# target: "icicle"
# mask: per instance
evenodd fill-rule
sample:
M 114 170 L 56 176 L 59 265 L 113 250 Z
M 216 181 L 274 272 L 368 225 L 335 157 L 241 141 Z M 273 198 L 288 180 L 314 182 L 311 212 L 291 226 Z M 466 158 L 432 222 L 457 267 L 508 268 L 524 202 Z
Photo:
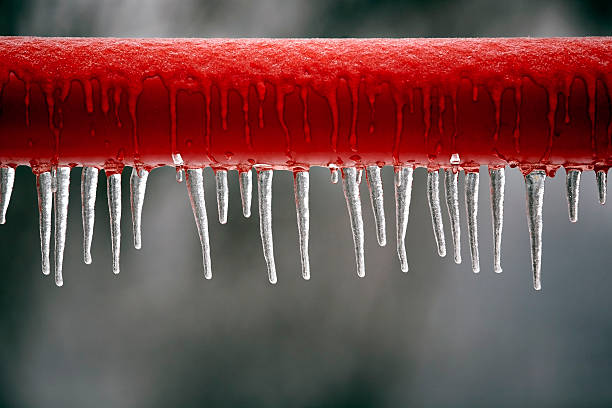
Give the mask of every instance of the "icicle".
M 81 199 L 82 213 L 83 235 L 83 259 L 85 264 L 91 264 L 92 260 L 91 255 L 91 245 L 92 241 L 95 217 L 95 206 L 98 178 L 99 170 L 94 167 L 83 167 L 81 177 Z
M 309 231 L 309 173 L 306 171 L 300 171 L 295 173 L 294 174 L 294 191 L 296 207 L 298 232 L 302 267 L 302 275 L 305 280 L 310 280 L 310 269 L 308 249 Z
M 355 252 L 357 267 L 357 273 L 359 277 L 365 277 L 364 247 L 364 235 L 360 196 L 359 191 L 359 184 L 357 180 L 358 170 L 355 168 L 343 168 L 343 187 L 349 215 L 353 237 Z
M 578 216 L 578 207 L 580 186 L 581 170 L 568 170 L 566 176 L 566 192 L 568 204 L 569 218 L 570 222 L 577 222 Z
M 501 263 L 501 246 L 503 223 L 504 202 L 505 180 L 505 170 L 501 168 L 490 170 L 490 197 L 492 214 L 492 218 L 494 241 L 494 270 L 497 274 L 502 272 Z
M 183 165 L 184 167 L 184 162 L 180 153 L 173 153 L 171 156 L 176 169 L 176 181 L 180 183 L 183 181 L 184 176 L 184 172 Z
M 445 169 L 445 193 L 448 212 L 451 223 L 451 227 L 454 250 L 454 262 L 459 265 L 462 261 L 461 256 L 460 233 L 459 199 L 458 196 L 458 178 L 459 172 L 454 172 L 453 169 Z
M 377 233 L 377 239 L 380 246 L 386 246 L 385 214 L 384 213 L 383 188 L 381 176 L 381 170 L 379 166 L 368 166 L 366 170 L 367 181 L 370 194 L 370 198 L 375 220 Z
M 525 176 L 526 193 L 527 203 L 528 223 L 531 247 L 532 270 L 535 290 L 541 290 L 541 264 L 542 242 L 542 215 L 544 192 L 544 188 L 546 177 L 546 172 L 542 170 L 535 170 Z
M 112 174 L 107 177 L 107 195 L 110 218 L 111 241 L 113 260 L 112 265 L 114 274 L 118 274 L 120 271 L 119 263 L 120 259 L 120 247 L 121 233 L 120 229 L 121 217 L 121 173 L 117 174 Z
M 63 286 L 63 278 L 62 271 L 67 225 L 67 217 L 69 197 L 70 167 L 58 167 L 56 171 L 56 191 L 53 193 L 54 207 L 55 241 L 55 282 L 57 286 Z
M 216 184 L 216 188 L 217 202 L 219 222 L 222 224 L 227 224 L 228 204 L 228 195 L 229 193 L 227 177 L 227 170 L 218 170 L 215 172 Z
M 429 171 L 427 179 L 427 188 L 428 200 L 434 234 L 437 245 L 439 256 L 444 257 L 446 254 L 446 248 L 442 220 L 441 210 L 439 196 L 439 175 L 438 171 Z
M 412 189 L 413 175 L 413 167 L 399 167 L 395 169 L 395 191 L 396 213 L 397 250 L 402 272 L 408 272 L 409 268 L 405 248 L 405 239 L 409 215 Z
M 239 180 L 241 196 L 242 205 L 243 213 L 244 217 L 250 217 L 251 213 L 252 187 L 252 173 L 249 169 L 248 171 L 240 172 L 239 175 Z
M 363 169 L 359 168 L 361 169 L 357 169 L 356 181 L 357 185 L 361 185 L 362 177 L 363 173 Z
M 14 183 L 15 173 L 15 169 L 10 167 L 2 167 L 0 170 L 0 224 L 5 224 L 6 220 L 6 214 L 10 200 Z
M 51 172 L 44 172 L 36 176 L 37 182 L 38 203 L 39 211 L 39 228 L 41 244 L 41 257 L 42 271 L 44 275 L 49 275 L 50 271 L 50 258 L 49 254 L 50 250 L 51 228 L 52 199 L 51 178 Z
M 205 201 L 203 175 L 202 169 L 188 169 L 187 172 L 186 182 L 188 193 L 192 208 L 201 245 L 203 262 L 204 275 L 206 279 L 211 279 L 212 277 L 209 239 L 207 215 Z
M 470 249 L 472 264 L 472 269 L 474 273 L 480 272 L 479 259 L 478 232 L 477 220 L 478 206 L 479 180 L 479 173 L 474 172 L 465 174 L 465 199 L 468 224 L 468 235 L 470 243 Z
M 607 171 L 601 170 L 600 170 L 596 172 L 596 175 L 598 190 L 599 201 L 601 205 L 604 205 L 606 201 L 607 189 Z
M 265 261 L 267 265 L 269 281 L 273 284 L 277 283 L 277 278 L 273 250 L 272 221 L 272 188 L 273 170 L 263 170 L 258 173 L 258 191 L 259 205 L 260 231 Z
M 149 171 L 142 169 L 133 168 L 130 178 L 130 198 L 133 232 L 134 246 L 137 250 L 141 248 L 141 240 L 142 210 L 145 196 L 147 180 L 149 175 Z
M 331 167 L 330 170 L 330 180 L 333 184 L 337 184 L 339 180 L 339 172 L 337 168 L 335 167 Z

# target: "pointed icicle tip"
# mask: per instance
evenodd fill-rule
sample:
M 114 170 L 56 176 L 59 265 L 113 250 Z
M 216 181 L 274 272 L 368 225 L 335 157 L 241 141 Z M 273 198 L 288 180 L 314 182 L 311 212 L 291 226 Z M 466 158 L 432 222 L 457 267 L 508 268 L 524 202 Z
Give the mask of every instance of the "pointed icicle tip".
M 395 168 L 395 194 L 396 214 L 397 250 L 402 272 L 408 272 L 409 268 L 405 246 L 405 240 L 409 216 L 413 179 L 413 167 L 404 166 Z
M 460 224 L 458 182 L 458 178 L 459 172 L 452 169 L 445 169 L 445 192 L 447 208 L 451 225 L 451 229 L 454 248 L 454 262 L 459 265 L 462 261 L 461 255 L 460 232 Z
M 203 173 L 202 169 L 188 169 L 186 172 L 186 184 L 191 205 L 201 245 L 204 274 L 206 279 L 211 279 L 212 277 L 208 223 L 205 201 Z
M 596 172 L 596 179 L 598 188 L 598 192 L 599 202 L 601 205 L 605 205 L 606 201 L 607 189 L 607 171 L 601 170 L 600 170 Z
M 525 176 L 526 196 L 527 205 L 528 225 L 530 237 L 532 266 L 534 289 L 541 290 L 541 267 L 542 245 L 542 230 L 543 222 L 542 217 L 544 190 L 546 176 L 546 172 L 542 170 L 535 170 Z
M 357 266 L 357 273 L 359 277 L 365 277 L 364 247 L 364 235 L 359 185 L 357 178 L 359 171 L 355 168 L 343 168 L 343 188 L 350 220 Z
M 386 230 L 384 209 L 383 186 L 381 176 L 381 170 L 379 166 L 368 166 L 366 170 L 366 176 L 370 195 L 370 199 L 376 225 L 377 239 L 380 246 L 386 246 Z
M 474 172 L 465 174 L 465 197 L 468 225 L 468 236 L 470 243 L 470 249 L 472 264 L 472 269 L 474 273 L 480 272 L 479 259 L 478 230 L 477 222 L 478 208 L 479 180 L 479 173 Z
M 277 284 L 277 278 L 273 248 L 272 221 L 272 188 L 273 170 L 261 170 L 258 174 L 258 192 L 259 204 L 260 232 L 264 256 L 268 271 L 269 280 L 271 284 Z
M 12 193 L 14 183 L 15 175 L 15 169 L 11 167 L 2 167 L 0 170 L 0 224 L 5 224 L 6 220 L 6 214 L 9 204 Z
M 112 263 L 113 273 L 117 275 L 120 271 L 120 254 L 121 232 L 120 228 L 121 220 L 121 173 L 117 174 L 113 174 L 107 177 L 107 195 L 110 218 L 111 242 L 113 260 Z
M 215 173 L 216 187 L 216 191 L 219 221 L 222 225 L 227 223 L 228 207 L 228 199 L 229 191 L 227 177 L 227 170 L 217 170 Z
M 439 256 L 444 257 L 446 254 L 446 247 L 442 219 L 441 209 L 439 195 L 439 171 L 428 171 L 427 180 L 427 194 L 434 235 L 436 242 Z
M 501 245 L 503 225 L 504 202 L 505 186 L 505 170 L 502 168 L 490 170 L 490 195 L 494 241 L 494 270 L 497 274 L 502 272 L 501 261 Z
M 568 170 L 566 176 L 566 193 L 568 205 L 569 221 L 575 223 L 578 219 L 578 208 L 580 187 L 581 171 L 579 170 Z
M 142 235 L 141 231 L 142 227 L 142 211 L 146 190 L 146 186 L 149 174 L 149 171 L 142 169 L 140 171 L 133 167 L 130 178 L 130 203 L 132 220 L 134 245 L 135 249 L 141 249 L 142 245 Z
M 94 167 L 83 167 L 81 175 L 81 203 L 83 231 L 83 259 L 85 264 L 92 264 L 91 247 L 93 235 L 95 216 L 95 205 L 99 170 Z
M 55 241 L 55 282 L 58 287 L 63 286 L 63 275 L 62 271 L 63 265 L 63 258 L 65 246 L 67 223 L 67 218 L 69 197 L 70 167 L 58 167 L 56 171 L 56 189 L 53 194 L 54 206 Z
M 41 258 L 42 272 L 45 276 L 50 274 L 50 252 L 51 226 L 53 195 L 51 185 L 51 179 L 52 177 L 50 172 L 44 172 L 36 176 L 39 213 L 39 229 L 41 245 Z
M 241 172 L 239 174 L 239 181 L 241 197 L 243 213 L 243 217 L 249 218 L 251 214 L 252 190 L 252 170 Z
M 310 268 L 308 248 L 309 240 L 309 173 L 306 171 L 299 171 L 294 174 L 294 191 L 296 207 L 298 233 L 302 270 L 302 275 L 305 280 L 310 280 Z

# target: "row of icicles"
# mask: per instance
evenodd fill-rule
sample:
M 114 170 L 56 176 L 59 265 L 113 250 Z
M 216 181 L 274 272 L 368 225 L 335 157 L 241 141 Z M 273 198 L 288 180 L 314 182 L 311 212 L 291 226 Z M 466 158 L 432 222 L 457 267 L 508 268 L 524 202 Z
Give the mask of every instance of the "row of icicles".
M 70 175 L 70 167 L 59 167 L 37 175 L 40 232 L 43 274 L 50 275 L 51 214 L 54 209 L 55 247 L 54 272 L 56 286 L 63 286 L 62 267 L 66 233 Z M 437 171 L 429 170 L 427 178 L 427 196 L 438 253 L 443 258 L 446 254 L 440 199 L 440 174 L 444 172 L 444 186 L 454 248 L 454 261 L 461 264 L 458 167 Z M 525 176 L 528 222 L 531 245 L 532 270 L 535 290 L 541 290 L 542 209 L 546 171 L 535 170 Z M 338 168 L 330 166 L 332 183 L 337 183 L 341 174 L 353 237 L 358 276 L 365 277 L 364 246 L 364 235 L 359 187 L 363 170 L 355 167 Z M 205 203 L 203 169 L 183 169 L 181 156 L 172 155 L 177 171 L 177 181 L 181 182 L 186 170 L 186 184 L 201 244 L 205 279 L 212 277 L 207 213 Z M 273 169 L 257 168 L 260 226 L 261 239 L 270 283 L 275 284 L 277 280 L 273 249 L 271 208 Z M 409 270 L 405 247 L 414 169 L 410 166 L 397 166 L 394 179 L 396 214 L 397 249 L 402 272 Z M 303 279 L 311 279 L 308 250 L 309 228 L 309 171 L 295 171 L 294 176 L 294 188 Z M 99 169 L 92 167 L 83 167 L 81 182 L 82 216 L 84 234 L 83 249 L 84 262 L 89 265 L 92 261 L 90 251 L 93 235 L 96 193 Z M 501 273 L 501 243 L 503 223 L 505 176 L 505 168 L 491 168 L 490 173 L 490 191 L 494 236 L 494 271 Z M 479 172 L 466 172 L 465 177 L 465 202 L 467 213 L 472 270 L 476 273 L 480 272 L 477 221 L 478 206 Z M 114 274 L 119 274 L 121 199 L 121 174 L 111 174 L 107 178 Z M 367 166 L 365 170 L 376 227 L 377 240 L 380 246 L 386 246 L 386 235 L 381 170 L 380 166 Z M 137 250 L 141 247 L 141 215 L 149 171 L 132 169 L 130 180 L 131 207 L 134 245 Z M 1 167 L 0 172 L 0 224 L 4 224 L 14 182 L 15 168 Z M 581 170 L 568 170 L 566 179 L 569 220 L 576 223 Z M 219 223 L 227 223 L 228 203 L 228 191 L 227 170 L 215 170 Z M 251 216 L 252 171 L 240 171 L 239 178 L 243 214 L 246 218 Z M 596 171 L 600 203 L 604 204 L 606 199 L 607 175 L 606 171 Z M 453 154 L 451 164 L 459 164 L 459 155 Z

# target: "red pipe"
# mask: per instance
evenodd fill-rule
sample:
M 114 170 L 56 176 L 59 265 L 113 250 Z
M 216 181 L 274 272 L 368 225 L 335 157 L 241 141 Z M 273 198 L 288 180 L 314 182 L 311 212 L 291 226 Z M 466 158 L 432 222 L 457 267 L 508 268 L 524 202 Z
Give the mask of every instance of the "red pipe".
M 265 164 L 273 168 L 292 169 L 314 165 L 361 166 L 369 164 L 394 165 L 410 163 L 431 168 L 449 167 L 451 154 L 458 153 L 462 168 L 473 171 L 479 165 L 520 166 L 524 173 L 536 168 L 554 173 L 559 166 L 582 169 L 607 169 L 611 162 L 611 113 L 612 38 L 492 39 L 233 39 L 127 39 L 0 37 L 0 166 L 30 165 L 38 173 L 56 165 L 84 165 L 100 167 L 112 172 L 130 164 L 147 168 L 172 164 L 172 153 L 181 153 L 187 167 L 247 168 L 254 164 Z

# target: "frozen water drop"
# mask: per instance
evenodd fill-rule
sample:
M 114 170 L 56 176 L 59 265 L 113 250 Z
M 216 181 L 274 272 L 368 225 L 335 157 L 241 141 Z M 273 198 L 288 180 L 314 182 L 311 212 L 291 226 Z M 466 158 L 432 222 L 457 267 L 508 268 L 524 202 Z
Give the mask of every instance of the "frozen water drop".
M 568 209 L 569 217 L 570 222 L 577 222 L 578 216 L 578 208 L 580 187 L 581 171 L 579 170 L 568 170 L 566 176 L 566 193 L 568 205 Z
M 453 153 L 451 156 L 450 160 L 450 164 L 455 165 L 461 164 L 460 163 L 460 157 L 458 153 Z
M 497 274 L 502 272 L 501 261 L 501 246 L 503 223 L 505 184 L 505 171 L 502 167 L 497 169 L 490 169 L 490 195 L 492 218 L 494 241 L 494 270 Z
M 439 171 L 428 171 L 427 180 L 427 194 L 434 235 L 436 242 L 439 256 L 444 257 L 446 254 L 446 248 L 443 228 L 442 217 L 439 195 Z
M 274 257 L 273 246 L 272 223 L 272 188 L 273 170 L 261 170 L 258 174 L 258 192 L 259 204 L 260 232 L 264 256 L 267 265 L 269 281 L 273 284 L 277 284 L 277 278 Z
M 541 289 L 541 267 L 542 245 L 542 230 L 543 222 L 542 217 L 544 190 L 546 176 L 546 172 L 542 170 L 535 170 L 525 176 L 528 223 L 531 247 L 532 270 L 533 276 L 534 287 L 537 291 Z
M 364 236 L 361 203 L 359 189 L 359 184 L 357 180 L 359 171 L 355 168 L 343 168 L 343 183 L 344 193 L 346 201 L 352 230 L 357 268 L 357 273 L 359 277 L 365 277 L 364 247 Z
M 227 177 L 227 170 L 217 170 L 215 173 L 216 185 L 216 189 L 218 212 L 219 221 L 222 225 L 227 223 L 228 207 L 228 195 L 229 193 Z
M 107 177 L 107 195 L 110 218 L 111 242 L 113 260 L 112 263 L 113 273 L 117 275 L 120 271 L 120 252 L 121 232 L 120 228 L 121 220 L 121 173 L 117 174 L 112 174 Z
M 55 260 L 54 264 L 55 272 L 55 282 L 57 286 L 63 286 L 63 277 L 62 270 L 66 236 L 69 195 L 70 171 L 70 167 L 58 167 L 56 171 L 56 190 L 53 194 L 54 204 L 55 243 Z
M 459 265 L 462 261 L 461 257 L 460 232 L 459 198 L 458 197 L 458 178 L 459 172 L 452 169 L 445 169 L 445 190 L 446 202 L 451 225 L 451 229 L 454 248 L 454 262 Z
M 375 220 L 377 235 L 377 240 L 380 246 L 386 246 L 386 232 L 384 208 L 383 188 L 381 176 L 381 170 L 379 166 L 368 166 L 366 170 L 366 176 L 370 194 L 370 198 Z
M 95 216 L 95 206 L 98 178 L 99 170 L 94 167 L 83 167 L 81 177 L 81 203 L 83 231 L 83 259 L 85 264 L 91 264 L 92 260 L 91 253 L 91 247 L 93 235 Z
M 36 176 L 39 213 L 39 227 L 41 246 L 41 255 L 42 273 L 45 275 L 49 275 L 50 271 L 50 251 L 51 229 L 51 217 L 53 200 L 52 196 L 51 181 L 51 172 L 44 172 Z
M 470 172 L 465 175 L 465 199 L 468 224 L 468 235 L 470 243 L 470 249 L 472 264 L 472 269 L 474 273 L 480 272 L 479 259 L 478 228 L 477 222 L 478 206 L 479 180 L 479 173 L 475 172 Z
M 601 205 L 604 205 L 606 201 L 607 189 L 607 171 L 601 170 L 600 170 L 596 172 L 596 177 L 598 189 L 598 193 L 599 201 Z
M 130 198 L 133 232 L 134 247 L 141 250 L 142 242 L 141 228 L 142 224 L 142 211 L 146 190 L 146 186 L 149 174 L 149 171 L 142 169 L 139 171 L 133 167 L 130 178 Z
M 252 188 L 252 173 L 249 169 L 248 171 L 239 172 L 239 181 L 241 197 L 243 213 L 244 217 L 248 218 L 251 214 Z
M 294 174 L 294 191 L 296 206 L 298 232 L 302 269 L 302 275 L 304 279 L 309 280 L 310 278 L 310 269 L 308 249 L 309 237 L 309 173 L 306 171 L 299 171 Z
M 5 224 L 6 220 L 6 214 L 9 204 L 13 188 L 15 175 L 15 169 L 11 167 L 2 167 L 0 170 L 0 224 Z
M 204 275 L 206 279 L 212 279 L 209 237 L 207 215 L 205 201 L 203 175 L 202 169 L 188 169 L 187 172 L 186 182 L 188 193 L 194 216 L 201 245 L 203 262 Z
M 407 228 L 411 199 L 413 176 L 413 168 L 405 166 L 395 168 L 395 193 L 396 215 L 397 249 L 398 255 L 400 262 L 402 272 L 408 272 L 409 268 L 407 258 L 405 246 L 405 239 Z

